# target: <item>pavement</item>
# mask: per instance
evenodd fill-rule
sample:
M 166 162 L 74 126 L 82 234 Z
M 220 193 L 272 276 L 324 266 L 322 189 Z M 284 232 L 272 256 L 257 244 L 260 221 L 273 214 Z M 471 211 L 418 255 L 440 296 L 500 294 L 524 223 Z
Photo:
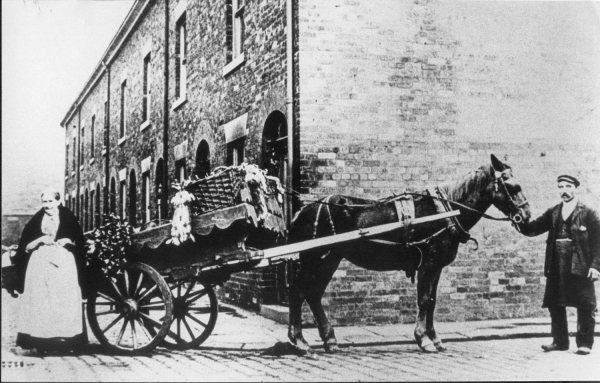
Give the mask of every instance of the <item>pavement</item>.
M 326 354 L 316 328 L 312 326 L 304 329 L 304 336 L 315 352 L 304 356 L 298 356 L 288 342 L 286 325 L 260 315 L 221 303 L 219 317 L 212 335 L 198 349 L 183 351 L 171 351 L 160 347 L 146 356 L 118 356 L 105 353 L 89 329 L 90 347 L 83 355 L 58 355 L 38 356 L 29 354 L 14 345 L 15 338 L 14 321 L 18 301 L 2 290 L 2 381 L 305 381 L 466 380 L 600 380 L 600 352 L 595 348 L 590 356 L 575 355 L 575 340 L 571 337 L 571 349 L 565 353 L 544 353 L 539 346 L 550 342 L 550 318 L 523 318 L 466 322 L 438 322 L 435 327 L 450 351 L 436 354 L 425 354 L 419 350 L 413 338 L 414 324 L 403 324 L 364 326 L 340 326 L 335 329 L 341 352 L 334 355 Z M 576 330 L 576 317 L 569 316 L 569 327 L 572 332 Z

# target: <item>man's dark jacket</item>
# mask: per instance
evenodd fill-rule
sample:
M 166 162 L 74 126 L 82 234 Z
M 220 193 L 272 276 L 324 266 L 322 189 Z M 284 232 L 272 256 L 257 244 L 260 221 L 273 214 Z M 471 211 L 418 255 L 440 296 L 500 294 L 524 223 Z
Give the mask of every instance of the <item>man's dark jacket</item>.
M 597 211 L 578 201 L 576 206 L 572 214 L 571 226 L 573 253 L 571 268 L 571 274 L 576 276 L 587 277 L 590 267 L 600 271 L 600 218 Z M 562 206 L 562 203 L 547 210 L 543 215 L 529 223 L 521 224 L 520 227 L 523 234 L 529 236 L 536 236 L 548 231 L 548 236 L 547 241 L 544 273 L 546 277 L 550 272 L 551 263 L 554 252 L 556 233 Z
M 55 240 L 66 238 L 70 239 L 75 245 L 67 245 L 65 248 L 71 252 L 74 256 L 78 272 L 80 286 L 83 288 L 86 284 L 85 261 L 85 240 L 82 229 L 75 215 L 68 209 L 62 205 L 58 207 L 59 211 L 59 224 Z M 43 236 L 41 228 L 42 221 L 44 214 L 44 209 L 40 209 L 24 227 L 14 259 L 19 285 L 17 289 L 18 293 L 23 293 L 24 289 L 25 274 L 31 254 L 25 251 L 27 245 L 31 242 Z

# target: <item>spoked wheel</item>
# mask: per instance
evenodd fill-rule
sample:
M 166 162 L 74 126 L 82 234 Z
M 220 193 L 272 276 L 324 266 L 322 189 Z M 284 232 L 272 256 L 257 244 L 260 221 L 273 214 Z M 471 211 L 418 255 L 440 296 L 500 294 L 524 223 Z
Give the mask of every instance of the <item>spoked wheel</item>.
M 193 280 L 183 280 L 170 284 L 171 293 L 173 296 L 173 313 L 174 319 L 170 327 L 170 329 L 161 345 L 171 349 L 184 350 L 190 349 L 200 345 L 209 337 L 213 330 L 218 316 L 218 303 L 215 292 L 211 286 L 200 283 Z M 152 333 L 155 329 L 150 327 L 148 330 Z
M 87 314 L 91 329 L 102 345 L 117 353 L 142 354 L 151 351 L 161 342 L 167 333 L 173 319 L 173 302 L 169 287 L 159 273 L 151 267 L 144 264 L 134 263 L 116 278 L 107 278 L 106 286 L 90 296 L 87 305 Z

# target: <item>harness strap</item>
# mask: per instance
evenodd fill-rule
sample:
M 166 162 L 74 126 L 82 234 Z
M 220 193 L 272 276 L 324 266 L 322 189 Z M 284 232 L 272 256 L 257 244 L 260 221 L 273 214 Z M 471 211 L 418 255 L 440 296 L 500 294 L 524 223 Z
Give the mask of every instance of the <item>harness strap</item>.
M 326 197 L 325 202 L 319 204 L 314 224 L 313 237 L 314 240 L 317 236 L 318 224 L 321 213 L 322 207 L 325 206 L 328 214 L 330 224 L 334 235 L 336 234 L 335 227 L 333 222 L 331 213 L 329 207 L 330 203 L 329 202 L 332 196 L 333 195 L 328 195 L 330 196 Z
M 446 223 L 446 228 L 439 231 L 427 239 L 427 241 L 447 230 L 450 230 L 451 235 L 458 238 L 459 242 L 464 243 L 471 239 L 471 235 L 461 226 L 455 216 L 443 219 Z M 427 192 L 432 199 L 434 205 L 439 214 L 453 211 L 444 192 L 440 188 L 436 187 L 434 193 L 430 188 L 426 189 Z

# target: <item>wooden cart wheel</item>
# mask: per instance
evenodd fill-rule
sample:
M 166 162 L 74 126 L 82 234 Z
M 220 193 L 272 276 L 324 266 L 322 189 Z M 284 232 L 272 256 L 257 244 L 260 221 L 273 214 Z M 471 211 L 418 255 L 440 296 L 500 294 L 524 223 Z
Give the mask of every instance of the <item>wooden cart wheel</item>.
M 108 278 L 104 286 L 88 298 L 87 309 L 88 320 L 93 333 L 102 345 L 117 353 L 136 354 L 144 354 L 154 349 L 163 339 L 167 333 L 173 319 L 173 304 L 172 297 L 169 287 L 159 273 L 150 266 L 135 262 L 116 278 Z M 152 328 L 152 333 L 147 329 Z
M 218 316 L 218 303 L 216 295 L 212 287 L 193 280 L 183 280 L 170 284 L 171 293 L 173 296 L 173 313 L 174 319 L 171 325 L 170 329 L 161 345 L 171 349 L 184 350 L 190 349 L 200 345 L 209 337 L 213 330 Z M 156 330 L 149 328 L 150 333 Z

